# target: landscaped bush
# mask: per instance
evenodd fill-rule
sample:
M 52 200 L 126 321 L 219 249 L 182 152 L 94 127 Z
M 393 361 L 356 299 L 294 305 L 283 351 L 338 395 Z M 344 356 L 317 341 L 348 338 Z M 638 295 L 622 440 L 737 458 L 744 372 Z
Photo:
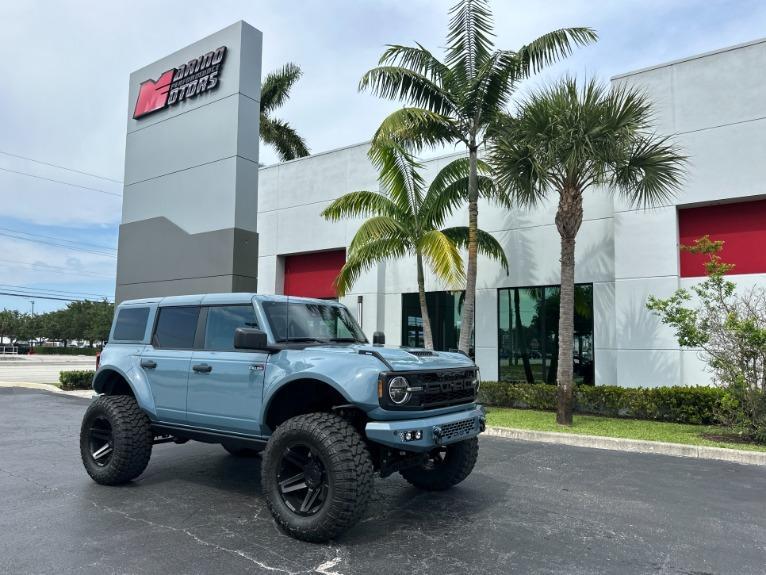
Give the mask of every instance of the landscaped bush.
M 51 347 L 37 346 L 30 349 L 30 354 L 45 355 L 90 355 L 94 356 L 102 350 L 98 348 L 88 348 L 66 347 Z
M 574 412 L 615 417 L 621 417 L 693 424 L 711 424 L 719 421 L 719 415 L 726 391 L 715 387 L 683 387 L 627 388 L 612 386 L 576 386 Z M 556 386 L 545 384 L 516 384 L 484 381 L 481 385 L 479 399 L 483 403 L 490 406 L 523 408 L 556 411 Z
M 91 389 L 95 371 L 89 370 L 82 370 L 80 371 L 64 371 L 60 372 L 59 380 L 63 390 L 68 390 Z

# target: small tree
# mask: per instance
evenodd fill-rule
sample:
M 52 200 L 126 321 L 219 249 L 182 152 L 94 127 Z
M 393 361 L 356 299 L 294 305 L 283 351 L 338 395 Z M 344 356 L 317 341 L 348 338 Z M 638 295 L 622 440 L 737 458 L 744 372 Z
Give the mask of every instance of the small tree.
M 594 187 L 605 186 L 633 204 L 648 206 L 657 204 L 673 195 L 684 172 L 685 158 L 664 138 L 656 136 L 651 129 L 652 105 L 641 92 L 630 88 L 607 88 L 593 81 L 579 89 L 574 79 L 565 79 L 553 86 L 533 94 L 521 107 L 518 117 L 507 117 L 496 127 L 491 144 L 491 157 L 501 189 L 506 189 L 519 205 L 534 205 L 551 196 L 557 197 L 558 205 L 555 221 L 560 238 L 560 273 L 561 277 L 557 376 L 558 394 L 557 423 L 572 425 L 574 371 L 573 367 L 575 248 L 576 238 L 583 220 L 583 194 Z
M 348 291 L 363 271 L 382 261 L 414 255 L 416 259 L 418 288 L 425 347 L 433 350 L 433 340 L 425 292 L 425 265 L 448 284 L 463 281 L 462 259 L 458 250 L 467 244 L 469 233 L 466 227 L 441 228 L 452 209 L 461 202 L 469 185 L 468 165 L 465 159 L 454 160 L 437 174 L 430 186 L 426 185 L 420 173 L 422 167 L 404 147 L 392 142 L 373 145 L 370 151 L 370 158 L 380 171 L 379 179 L 382 192 L 368 191 L 351 192 L 332 202 L 321 214 L 330 221 L 337 221 L 344 218 L 367 217 L 350 243 L 347 260 L 336 281 L 337 292 L 341 296 Z M 507 260 L 500 244 L 488 233 L 478 229 L 479 251 L 499 260 L 507 270 Z M 491 180 L 482 174 L 480 178 L 484 187 L 491 186 Z
M 704 254 L 708 258 L 705 266 L 707 279 L 689 289 L 679 289 L 671 297 L 663 299 L 652 296 L 648 299 L 647 307 L 660 317 L 662 322 L 674 328 L 679 343 L 682 347 L 702 349 L 701 356 L 713 376 L 715 383 L 729 391 L 721 414 L 724 421 L 758 441 L 766 442 L 766 290 L 758 286 L 745 290 L 737 290 L 736 285 L 725 277 L 735 266 L 723 262 L 719 254 L 725 242 L 711 240 L 708 235 L 681 249 L 697 254 Z

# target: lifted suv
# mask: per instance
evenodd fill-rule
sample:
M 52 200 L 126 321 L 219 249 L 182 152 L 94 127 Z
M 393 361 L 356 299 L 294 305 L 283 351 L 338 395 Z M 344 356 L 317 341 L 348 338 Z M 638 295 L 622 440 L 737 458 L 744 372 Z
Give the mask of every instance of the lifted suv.
M 414 486 L 428 490 L 445 490 L 462 481 L 472 472 L 478 453 L 477 435 L 484 429 L 484 411 L 475 401 L 479 385 L 478 368 L 463 354 L 370 345 L 347 309 L 338 303 L 312 299 L 246 294 L 212 294 L 128 301 L 118 307 L 108 344 L 102 352 L 93 385 L 97 395 L 83 418 L 80 441 L 81 456 L 88 474 L 98 483 L 115 486 L 140 476 L 148 464 L 153 444 L 194 440 L 221 444 L 230 454 L 246 456 L 263 451 L 261 479 L 266 501 L 277 522 L 292 536 L 309 541 L 326 541 L 348 528 L 363 514 L 371 492 L 374 472 L 385 477 L 397 471 Z

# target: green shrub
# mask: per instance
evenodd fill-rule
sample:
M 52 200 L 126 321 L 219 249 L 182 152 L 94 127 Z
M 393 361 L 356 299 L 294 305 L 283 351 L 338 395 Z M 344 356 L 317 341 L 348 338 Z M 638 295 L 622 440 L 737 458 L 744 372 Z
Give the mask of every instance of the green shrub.
M 68 390 L 91 389 L 95 371 L 91 370 L 83 370 L 79 371 L 60 371 L 59 380 L 61 384 L 61 389 Z
M 85 355 L 94 356 L 102 350 L 99 348 L 88 348 L 66 347 L 51 347 L 37 346 L 30 349 L 30 354 L 43 355 Z
M 627 388 L 612 386 L 577 386 L 575 390 L 575 412 L 598 415 L 694 424 L 709 424 L 721 422 L 718 416 L 726 392 L 716 387 L 683 387 Z M 490 406 L 524 408 L 555 411 L 556 407 L 556 386 L 545 384 L 516 384 L 486 381 L 481 384 L 479 400 Z

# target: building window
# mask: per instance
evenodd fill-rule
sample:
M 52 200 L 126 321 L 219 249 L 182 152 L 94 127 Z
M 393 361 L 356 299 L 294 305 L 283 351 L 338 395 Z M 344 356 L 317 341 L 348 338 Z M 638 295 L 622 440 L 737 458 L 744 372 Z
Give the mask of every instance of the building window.
M 766 244 L 766 200 L 758 200 L 678 209 L 679 241 L 681 245 L 692 245 L 695 240 L 707 235 L 713 240 L 724 240 L 724 245 L 720 255 L 723 261 L 735 266 L 729 274 L 743 274 L 766 273 L 766 250 L 756 248 Z M 708 258 L 703 254 L 693 254 L 682 250 L 680 256 L 680 277 L 697 277 L 706 275 L 704 265 Z
M 498 289 L 498 316 L 499 338 L 498 351 L 500 380 L 515 383 L 546 383 L 555 384 L 558 358 L 558 334 L 560 290 L 558 286 Z M 573 345 L 575 382 L 590 385 L 594 384 L 593 317 L 593 284 L 577 284 L 575 288 L 574 338 Z
M 427 292 L 426 297 L 432 329 L 434 349 L 442 351 L 457 350 L 460 333 L 462 308 L 464 292 L 460 291 L 451 292 L 446 291 Z M 402 345 L 410 347 L 423 347 L 424 343 L 422 319 L 418 293 L 402 294 Z M 473 349 L 473 336 L 471 347 Z

